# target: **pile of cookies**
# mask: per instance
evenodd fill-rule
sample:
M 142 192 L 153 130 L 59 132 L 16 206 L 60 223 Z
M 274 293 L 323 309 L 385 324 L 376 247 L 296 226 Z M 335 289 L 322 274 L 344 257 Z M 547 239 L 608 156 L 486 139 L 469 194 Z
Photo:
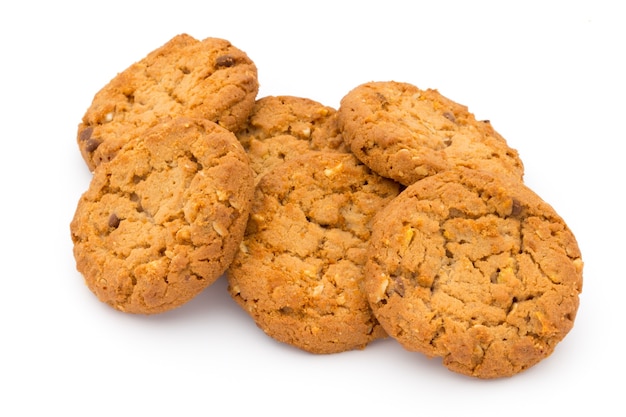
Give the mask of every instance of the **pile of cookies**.
M 301 96 L 258 96 L 258 68 L 246 54 L 224 39 L 208 38 L 202 41 L 180 34 L 122 72 L 97 93 L 78 127 L 77 144 L 93 176 L 89 189 L 82 195 L 70 226 L 77 268 L 96 297 L 120 311 L 138 314 L 157 314 L 182 306 L 225 273 L 230 295 L 266 333 L 276 340 L 318 355 L 365 348 L 373 340 L 391 337 L 408 350 L 440 358 L 449 370 L 478 378 L 494 378 L 514 375 L 545 359 L 572 328 L 578 310 L 583 264 L 575 237 L 556 211 L 523 183 L 523 161 L 487 121 L 477 121 L 467 108 L 432 90 L 422 90 L 410 84 L 392 81 L 362 83 L 345 94 L 338 110 Z

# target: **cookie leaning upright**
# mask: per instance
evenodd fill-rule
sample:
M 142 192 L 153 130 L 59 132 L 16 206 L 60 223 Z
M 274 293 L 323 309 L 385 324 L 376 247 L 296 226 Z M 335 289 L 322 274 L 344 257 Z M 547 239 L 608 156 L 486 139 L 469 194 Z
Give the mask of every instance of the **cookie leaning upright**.
M 466 107 L 446 98 L 435 90 L 421 90 L 412 84 L 389 81 L 385 82 L 371 82 L 359 85 L 343 97 L 338 112 L 338 122 L 345 141 L 357 157 L 377 173 L 406 185 L 433 174 L 459 166 L 485 170 L 497 174 L 523 179 L 523 165 L 518 155 L 492 127 L 488 121 L 477 121 Z
M 231 131 L 236 131 L 242 127 L 254 105 L 259 86 L 256 66 L 246 54 L 226 40 L 215 38 L 209 38 L 199 41 L 188 35 L 182 34 L 175 37 L 117 75 L 95 95 L 78 128 L 77 141 L 83 157 L 91 171 L 101 162 L 111 160 L 124 144 L 158 122 L 181 116 L 208 119 Z
M 100 300 L 119 310 L 130 313 L 154 314 L 170 310 L 187 302 L 216 280 L 230 264 L 242 240 L 249 214 L 254 188 L 252 172 L 245 152 L 233 133 L 208 120 L 178 118 L 154 126 L 120 149 L 112 161 L 97 166 L 88 190 L 81 197 L 70 226 L 77 268 L 83 275 L 86 283 Z
M 369 248 L 365 280 L 368 296 L 375 315 L 386 331 L 407 349 L 442 358 L 445 366 L 456 372 L 481 378 L 494 378 L 514 375 L 534 365 L 551 354 L 557 345 L 572 329 L 578 308 L 582 284 L 583 263 L 576 239 L 561 217 L 552 208 L 520 181 L 506 181 L 484 172 L 460 167 L 421 180 L 408 187 L 376 216 Z

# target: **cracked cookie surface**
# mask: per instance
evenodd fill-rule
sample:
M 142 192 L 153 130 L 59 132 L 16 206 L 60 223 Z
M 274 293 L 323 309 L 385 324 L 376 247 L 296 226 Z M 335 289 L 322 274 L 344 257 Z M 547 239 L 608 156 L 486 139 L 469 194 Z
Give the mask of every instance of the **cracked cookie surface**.
M 443 96 L 434 89 L 422 90 L 409 83 L 386 81 L 365 83 L 356 87 L 343 97 L 338 112 L 338 121 L 344 140 L 359 159 L 377 173 L 407 185 L 427 176 L 459 166 L 485 170 L 494 173 L 521 179 L 523 175 L 523 165 L 516 150 L 510 148 L 503 137 L 496 132 L 488 121 L 477 121 L 467 108 Z
M 364 348 L 370 342 L 386 335 L 373 316 L 362 287 L 366 248 L 370 233 L 370 223 L 373 216 L 399 193 L 400 184 L 376 175 L 349 153 L 312 152 L 277 165 L 265 174 L 257 185 L 248 227 L 241 248 L 227 272 L 230 295 L 255 321 L 258 326 L 274 339 L 312 353 L 326 354 Z
M 231 131 L 236 131 L 242 127 L 254 105 L 259 86 L 256 66 L 246 54 L 226 40 L 215 38 L 207 38 L 201 41 L 182 33 L 117 75 L 95 95 L 78 128 L 77 142 L 82 155 L 91 171 L 101 162 L 111 160 L 123 145 L 146 129 L 164 120 L 181 116 L 208 119 Z
M 408 187 L 376 217 L 368 251 L 365 285 L 373 311 L 385 330 L 408 350 L 421 352 L 431 357 L 442 357 L 444 365 L 455 372 L 481 378 L 510 376 L 526 369 L 548 356 L 572 328 L 579 304 L 583 264 L 575 237 L 553 208 L 520 182 L 506 182 L 486 173 L 459 168 L 423 179 Z
M 337 111 L 333 108 L 307 98 L 292 96 L 267 96 L 257 100 L 249 118 L 247 125 L 236 134 L 238 138 L 248 153 L 251 161 L 251 165 L 258 178 L 275 165 L 289 159 L 300 155 L 311 150 L 320 151 L 349 152 L 348 146 L 344 143 L 337 124 Z
M 98 165 L 88 189 L 81 197 L 70 226 L 77 269 L 83 274 L 86 284 L 102 301 L 123 312 L 149 314 L 160 313 L 184 304 L 217 279 L 230 264 L 242 239 L 249 213 L 254 188 L 252 172 L 245 152 L 233 133 L 212 122 L 196 119 L 178 118 L 146 130 L 142 136 L 124 145 L 114 160 Z

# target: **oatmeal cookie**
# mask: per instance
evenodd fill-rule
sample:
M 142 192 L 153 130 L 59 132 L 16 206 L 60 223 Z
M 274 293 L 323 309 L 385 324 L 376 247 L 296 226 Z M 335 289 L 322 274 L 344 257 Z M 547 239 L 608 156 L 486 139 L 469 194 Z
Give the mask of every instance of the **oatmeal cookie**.
M 156 125 L 122 147 L 112 161 L 97 166 L 88 190 L 81 197 L 70 226 L 77 268 L 82 274 L 88 287 L 104 302 L 121 311 L 130 313 L 153 314 L 170 310 L 187 302 L 222 275 L 232 260 L 243 238 L 254 190 L 253 175 L 245 152 L 233 133 L 212 122 L 202 119 L 177 118 Z
M 302 154 L 311 150 L 320 151 L 349 152 L 349 148 L 343 142 L 337 123 L 337 111 L 333 108 L 307 98 L 291 96 L 267 96 L 257 100 L 246 127 L 237 133 L 238 138 L 248 153 L 251 161 L 251 165 L 258 178 L 276 164 Z
M 256 66 L 246 54 L 226 40 L 211 37 L 200 41 L 181 33 L 117 75 L 95 95 L 78 128 L 77 142 L 83 157 L 91 171 L 101 162 L 111 160 L 123 145 L 146 129 L 164 120 L 181 116 L 206 119 L 217 123 L 228 130 L 237 131 L 244 125 L 254 105 L 259 86 Z
M 345 141 L 357 157 L 377 173 L 407 185 L 427 176 L 458 166 L 486 170 L 496 174 L 522 179 L 523 175 L 523 165 L 516 150 L 510 148 L 504 138 L 495 131 L 488 121 L 477 121 L 466 107 L 448 99 L 435 90 L 421 90 L 412 84 L 390 81 L 386 82 L 371 82 L 359 85 L 342 98 L 338 113 L 338 122 Z
M 258 326 L 274 339 L 312 353 L 324 354 L 364 348 L 370 341 L 387 336 L 373 316 L 362 287 L 366 248 L 370 235 L 370 221 L 378 211 L 399 193 L 400 185 L 372 172 L 350 153 L 312 152 L 277 165 L 262 176 L 256 188 L 250 219 L 241 248 L 227 272 L 229 284 L 228 290 L 233 298 L 255 321 Z
M 425 178 L 409 186 L 377 215 L 373 225 L 365 273 L 365 286 L 374 314 L 389 335 L 397 340 L 408 350 L 421 352 L 430 357 L 441 357 L 445 366 L 455 372 L 480 378 L 494 378 L 514 375 L 534 365 L 551 354 L 557 345 L 572 329 L 578 308 L 582 284 L 583 263 L 576 239 L 563 220 L 552 207 L 519 181 L 505 181 L 487 173 L 465 168 L 457 168 Z

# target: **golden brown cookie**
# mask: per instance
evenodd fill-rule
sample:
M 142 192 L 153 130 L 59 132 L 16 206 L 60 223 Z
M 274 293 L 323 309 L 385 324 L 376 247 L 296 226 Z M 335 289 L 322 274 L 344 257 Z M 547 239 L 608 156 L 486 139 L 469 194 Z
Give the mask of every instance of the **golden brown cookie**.
M 251 165 L 258 177 L 276 164 L 311 150 L 322 151 L 349 152 L 349 148 L 343 142 L 337 123 L 337 111 L 333 108 L 307 98 L 291 96 L 267 96 L 257 100 L 246 127 L 236 134 L 251 158 Z
M 208 38 L 201 41 L 182 33 L 117 75 L 95 95 L 78 128 L 77 141 L 83 157 L 92 171 L 101 161 L 111 160 L 123 145 L 146 129 L 164 120 L 180 116 L 203 118 L 217 123 L 228 130 L 236 131 L 243 126 L 253 107 L 259 89 L 256 66 L 245 53 L 226 40 L 215 38 Z
M 425 178 L 408 187 L 376 216 L 368 253 L 365 287 L 375 315 L 386 331 L 408 350 L 421 352 L 431 357 L 442 357 L 444 365 L 453 371 L 480 378 L 494 378 L 514 375 L 532 366 L 548 356 L 572 328 L 577 312 L 582 284 L 583 261 L 575 237 L 552 207 L 519 181 L 506 182 L 487 173 L 464 168 L 459 168 Z
M 258 326 L 273 338 L 312 353 L 326 354 L 364 348 L 368 343 L 385 335 L 373 316 L 362 288 L 366 248 L 370 233 L 370 221 L 379 210 L 399 193 L 399 184 L 379 176 L 360 163 L 351 153 L 311 152 L 276 165 L 263 176 L 257 185 L 248 227 L 241 248 L 227 272 L 230 295 L 255 321 Z
M 338 122 L 345 141 L 357 157 L 377 173 L 407 185 L 427 176 L 458 166 L 486 170 L 499 175 L 504 175 L 519 179 L 523 178 L 523 165 L 516 151 L 508 146 L 504 138 L 495 131 L 488 121 L 477 121 L 466 107 L 448 99 L 435 90 L 422 90 L 409 83 L 389 82 L 371 82 L 359 85 L 343 97 L 338 112 Z
M 254 191 L 253 176 L 245 152 L 233 133 L 207 120 L 178 118 L 155 126 L 124 146 L 112 161 L 98 165 L 88 189 L 81 197 L 70 226 L 77 268 L 83 275 L 86 283 L 100 300 L 123 312 L 150 314 L 163 312 L 179 306 L 190 300 L 224 273 L 242 241 Z

